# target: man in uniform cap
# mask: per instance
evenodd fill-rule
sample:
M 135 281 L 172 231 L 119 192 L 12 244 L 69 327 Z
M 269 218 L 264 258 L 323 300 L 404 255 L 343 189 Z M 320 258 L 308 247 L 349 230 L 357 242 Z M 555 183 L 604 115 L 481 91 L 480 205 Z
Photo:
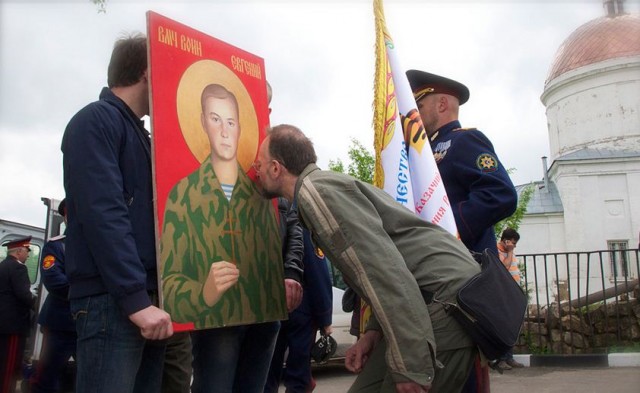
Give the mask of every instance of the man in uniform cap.
M 27 268 L 24 264 L 29 256 L 31 236 L 9 241 L 3 244 L 7 249 L 8 255 L 0 264 L 0 393 L 9 393 L 15 391 L 16 382 L 21 368 L 25 342 L 30 330 L 30 315 L 34 302 L 34 298 L 30 290 L 30 283 Z
M 497 254 L 496 241 L 493 225 L 514 213 L 517 206 L 517 194 L 504 166 L 500 162 L 489 139 L 481 132 L 475 128 L 463 129 L 458 119 L 459 106 L 467 102 L 470 95 L 468 88 L 459 82 L 438 75 L 410 69 L 407 74 L 425 130 L 430 141 L 434 156 L 444 183 L 461 239 L 468 249 L 475 252 L 483 252 L 487 247 Z
M 65 235 L 63 234 L 49 239 L 43 248 L 40 266 L 41 281 L 49 293 L 38 315 L 38 323 L 42 328 L 44 334 L 43 347 L 35 373 L 30 380 L 32 393 L 43 393 L 56 392 L 60 390 L 60 379 L 70 356 L 76 356 L 76 343 L 77 337 L 75 323 L 72 317 L 68 298 L 69 288 L 69 282 L 66 275 L 65 262 Z M 64 219 L 66 224 L 66 199 L 62 199 L 58 207 L 58 212 Z
M 459 106 L 467 102 L 470 95 L 468 88 L 461 83 L 438 75 L 416 70 L 408 70 L 407 75 L 428 138 L 451 205 L 458 232 L 463 243 L 473 253 L 481 253 L 486 249 L 490 249 L 497 255 L 496 239 L 493 227 L 496 223 L 514 213 L 517 206 L 517 194 L 505 168 L 500 162 L 489 139 L 480 131 L 474 128 L 464 130 L 458 120 Z M 489 390 L 488 367 L 483 367 L 476 361 L 475 372 L 472 372 L 463 392 L 484 392 Z

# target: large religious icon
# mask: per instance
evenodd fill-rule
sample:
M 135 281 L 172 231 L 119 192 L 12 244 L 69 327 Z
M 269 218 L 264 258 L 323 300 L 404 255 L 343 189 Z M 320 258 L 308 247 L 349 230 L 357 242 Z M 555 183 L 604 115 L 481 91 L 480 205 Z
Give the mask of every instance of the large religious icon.
M 264 63 L 261 58 L 157 14 L 148 11 L 148 26 L 152 137 L 159 278 L 162 307 L 171 315 L 176 330 L 204 329 L 287 319 L 283 273 L 282 252 L 275 202 L 262 198 L 255 184 L 255 171 L 251 168 L 268 124 L 268 111 Z

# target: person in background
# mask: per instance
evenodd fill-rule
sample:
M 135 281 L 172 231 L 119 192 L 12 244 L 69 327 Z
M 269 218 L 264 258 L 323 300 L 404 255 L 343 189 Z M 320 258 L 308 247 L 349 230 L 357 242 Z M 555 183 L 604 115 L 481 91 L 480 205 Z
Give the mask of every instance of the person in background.
M 287 299 L 287 309 L 289 313 L 296 309 L 302 302 L 304 291 L 302 285 L 304 277 L 304 269 L 305 265 L 303 259 L 304 251 L 304 243 L 302 227 L 300 226 L 296 211 L 290 207 L 289 202 L 283 198 L 278 198 L 279 229 L 281 236 L 282 244 L 283 264 L 285 284 L 285 292 Z
M 474 128 L 462 128 L 459 118 L 459 107 L 467 102 L 470 96 L 469 89 L 461 83 L 438 75 L 416 70 L 408 70 L 407 75 L 417 106 L 424 129 L 423 136 L 429 139 L 433 154 L 447 194 L 460 238 L 466 247 L 474 254 L 482 253 L 486 248 L 497 254 L 493 225 L 514 213 L 517 206 L 517 194 L 506 170 L 499 160 L 489 139 L 480 131 Z M 489 368 L 477 358 L 467 385 L 463 391 L 470 393 L 486 393 L 490 391 Z
M 303 231 L 300 225 L 296 210 L 292 208 L 289 202 L 284 198 L 278 198 L 277 200 L 279 219 L 279 229 L 281 236 L 285 283 L 285 289 L 287 301 L 287 309 L 290 314 L 295 309 L 301 304 L 303 295 L 303 289 L 302 285 L 304 274 L 304 264 L 303 260 L 304 250 L 304 244 Z M 270 106 L 273 95 L 272 87 L 266 80 L 267 96 L 269 106 L 268 110 L 270 115 L 273 109 Z
M 317 158 L 311 141 L 295 126 L 281 125 L 270 129 L 259 150 L 255 165 L 258 180 L 265 198 L 283 196 L 296 204 L 301 223 L 308 229 L 315 244 L 323 250 L 327 257 L 341 272 L 346 283 L 371 306 L 373 311 L 365 332 L 353 347 L 347 350 L 345 364 L 349 370 L 360 374 L 351 388 L 351 392 L 377 391 L 388 392 L 458 392 L 466 380 L 477 350 L 468 334 L 445 310 L 443 303 L 453 301 L 459 288 L 481 270 L 464 245 L 441 227 L 421 219 L 380 189 L 349 176 L 330 171 L 322 171 L 315 164 Z
M 507 228 L 502 232 L 500 240 L 497 244 L 498 254 L 500 260 L 516 282 L 516 283 L 520 284 L 521 277 L 517 259 L 515 255 L 514 250 L 520 238 L 519 232 L 511 228 Z M 516 361 L 513 357 L 513 350 L 511 349 L 504 355 L 500 359 L 495 367 L 502 370 L 509 370 L 513 368 L 523 368 L 524 365 Z
M 360 334 L 360 327 L 361 299 L 355 292 L 352 288 L 347 286 L 342 298 L 342 308 L 344 312 L 352 313 L 349 332 L 353 337 L 359 338 Z
M 302 283 L 304 276 L 304 265 L 303 261 L 304 251 L 304 241 L 300 224 L 297 212 L 291 208 L 291 204 L 284 198 L 278 198 L 278 210 L 280 233 L 282 240 L 282 257 L 284 264 L 285 286 L 287 298 L 287 309 L 290 314 L 300 305 L 304 291 L 302 287 Z M 283 322 L 281 322 L 276 343 L 265 385 L 265 391 L 280 381 L 280 375 L 284 354 L 280 355 L 281 337 L 283 326 Z M 269 82 L 267 80 L 267 101 L 269 105 L 269 114 L 271 114 L 271 101 L 273 97 L 273 91 Z M 280 358 L 279 366 L 276 373 L 273 365 L 276 358 Z M 276 382 L 274 378 L 278 378 Z
M 161 393 L 190 393 L 192 374 L 192 349 L 190 332 L 186 331 L 176 332 L 166 340 L 166 346 L 162 376 Z
M 30 290 L 30 282 L 27 268 L 25 264 L 31 250 L 30 245 L 32 237 L 28 237 L 7 241 L 1 245 L 7 247 L 7 256 L 0 264 L 0 393 L 15 393 L 16 384 L 21 370 L 26 339 L 30 333 L 30 318 L 35 299 Z
M 69 284 L 65 271 L 65 234 L 50 238 L 42 250 L 40 268 L 41 280 L 48 293 L 47 297 L 38 316 L 38 321 L 43 331 L 43 344 L 36 370 L 30 381 L 31 387 L 31 393 L 54 393 L 59 391 L 61 378 L 70 357 L 75 357 L 77 336 L 74 322 L 72 317 L 68 298 L 69 290 Z M 66 223 L 66 198 L 60 202 L 57 210 Z
M 64 181 L 68 224 L 66 234 L 65 266 L 69 284 L 70 309 L 75 318 L 78 337 L 77 352 L 77 391 L 84 393 L 98 392 L 102 393 L 159 392 L 160 388 L 166 339 L 174 333 L 169 314 L 158 307 L 158 283 L 154 220 L 150 136 L 141 118 L 149 114 L 149 86 L 147 56 L 147 38 L 140 34 L 116 40 L 108 69 L 108 87 L 102 89 L 99 100 L 84 107 L 69 121 L 62 140 Z
M 303 393 L 313 391 L 315 384 L 311 371 L 311 348 L 315 340 L 316 332 L 320 329 L 323 334 L 328 335 L 332 334 L 332 288 L 331 279 L 326 259 L 321 250 L 313 245 L 309 232 L 304 230 L 304 287 L 302 301 L 299 307 L 289 313 L 289 319 L 282 322 L 264 391 L 266 393 L 277 393 L 281 380 L 288 393 Z M 288 349 L 288 354 L 285 362 L 285 353 Z M 286 361 L 286 366 L 283 371 L 283 365 Z

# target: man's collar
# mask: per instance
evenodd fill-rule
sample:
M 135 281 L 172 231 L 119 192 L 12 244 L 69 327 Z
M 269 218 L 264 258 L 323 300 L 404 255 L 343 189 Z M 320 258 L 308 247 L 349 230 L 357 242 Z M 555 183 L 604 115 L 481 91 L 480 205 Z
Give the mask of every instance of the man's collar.
M 296 181 L 294 192 L 294 201 L 293 203 L 297 205 L 297 198 L 298 192 L 301 187 L 303 180 L 312 172 L 321 169 L 314 163 L 309 163 L 305 168 L 298 177 Z
M 136 124 L 141 131 L 144 131 L 144 134 L 148 137 L 150 137 L 149 131 L 144 128 L 144 121 L 134 113 L 134 112 L 127 104 L 127 103 L 115 94 L 114 94 L 112 90 L 107 87 L 103 87 L 101 92 L 99 98 L 104 100 L 109 101 L 124 109 L 127 113 L 136 123 Z
M 446 124 L 441 127 L 430 137 L 430 141 L 432 142 L 441 135 L 445 134 L 454 129 L 462 127 L 459 121 L 457 119 Z

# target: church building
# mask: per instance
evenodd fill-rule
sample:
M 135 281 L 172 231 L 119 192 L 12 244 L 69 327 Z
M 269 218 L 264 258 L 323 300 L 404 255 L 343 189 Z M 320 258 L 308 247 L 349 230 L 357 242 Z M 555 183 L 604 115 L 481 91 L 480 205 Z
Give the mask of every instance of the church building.
M 605 15 L 586 23 L 575 30 L 560 46 L 546 79 L 541 99 L 546 109 L 550 150 L 550 156 L 542 159 L 543 180 L 518 186 L 519 193 L 528 185 L 535 188 L 519 230 L 522 237 L 517 249 L 519 255 L 530 254 L 576 252 L 607 250 L 604 275 L 613 281 L 623 277 L 638 278 L 637 253 L 617 251 L 638 248 L 640 232 L 640 15 L 625 13 L 623 0 L 604 0 Z

